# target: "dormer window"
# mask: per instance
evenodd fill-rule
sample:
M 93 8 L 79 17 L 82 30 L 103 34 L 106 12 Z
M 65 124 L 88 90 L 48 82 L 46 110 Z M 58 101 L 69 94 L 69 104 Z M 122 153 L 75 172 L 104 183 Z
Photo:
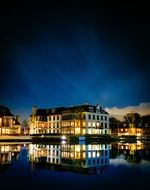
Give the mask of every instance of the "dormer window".
M 89 112 L 93 112 L 93 107 L 89 107 Z

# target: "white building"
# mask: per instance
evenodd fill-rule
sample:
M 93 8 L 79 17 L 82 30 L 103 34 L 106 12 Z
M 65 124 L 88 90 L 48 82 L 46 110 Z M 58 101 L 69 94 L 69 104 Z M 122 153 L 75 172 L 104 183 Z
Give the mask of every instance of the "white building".
M 101 135 L 108 135 L 110 134 L 109 123 L 109 114 L 98 105 L 97 106 L 84 104 L 86 105 L 75 106 L 69 107 L 62 107 L 50 109 L 36 109 L 36 107 L 32 107 L 32 113 L 30 116 L 30 134 L 57 134 L 76 135 L 83 135 L 87 134 L 92 135 L 90 134 Z

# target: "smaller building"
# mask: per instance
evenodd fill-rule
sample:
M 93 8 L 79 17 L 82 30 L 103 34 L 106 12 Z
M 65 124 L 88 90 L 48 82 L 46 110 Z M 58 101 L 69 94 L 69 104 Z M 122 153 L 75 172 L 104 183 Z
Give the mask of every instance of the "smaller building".
M 0 135 L 20 135 L 21 133 L 21 128 L 20 117 L 18 114 L 15 119 L 14 115 L 10 112 L 9 108 L 6 107 L 2 105 L 0 105 Z
M 143 136 L 143 128 L 139 127 L 133 127 L 124 123 L 122 127 L 118 129 L 118 136 L 137 136 L 138 137 Z

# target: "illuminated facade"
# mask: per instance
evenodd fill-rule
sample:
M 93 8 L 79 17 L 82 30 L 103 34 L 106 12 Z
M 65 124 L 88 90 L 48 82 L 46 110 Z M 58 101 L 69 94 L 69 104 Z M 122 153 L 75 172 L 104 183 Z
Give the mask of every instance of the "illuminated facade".
M 133 136 L 131 135 L 139 137 L 143 136 L 143 129 L 142 128 L 128 127 L 121 127 L 123 128 L 119 128 L 118 131 L 118 136 Z
M 44 109 L 36 109 L 36 107 L 33 107 L 32 110 L 32 114 L 30 116 L 29 133 L 32 134 L 61 134 L 61 124 L 62 116 L 61 112 L 66 108 L 62 108 Z
M 13 116 L 13 115 L 8 108 L 1 105 L 0 106 L 0 135 L 19 135 L 21 134 L 21 130 L 20 117 L 18 116 L 17 115 L 15 119 Z
M 37 166 L 36 165 L 36 164 L 43 163 L 55 166 L 59 166 L 62 169 L 66 169 L 70 170 L 90 172 L 99 173 L 101 172 L 103 168 L 109 165 L 110 149 L 110 145 L 108 144 L 91 144 L 87 145 L 83 144 L 65 144 L 60 144 L 47 145 L 39 144 L 30 144 L 29 147 L 29 161 L 31 162 L 32 168 Z
M 67 107 L 67 108 L 62 107 L 50 109 L 36 109 L 36 107 L 32 107 L 32 113 L 30 117 L 30 134 L 57 134 L 80 135 L 91 134 L 95 135 L 100 134 L 98 135 L 110 134 L 109 123 L 109 116 L 107 112 L 97 105 L 98 106 L 87 105 L 86 103 L 86 105 Z

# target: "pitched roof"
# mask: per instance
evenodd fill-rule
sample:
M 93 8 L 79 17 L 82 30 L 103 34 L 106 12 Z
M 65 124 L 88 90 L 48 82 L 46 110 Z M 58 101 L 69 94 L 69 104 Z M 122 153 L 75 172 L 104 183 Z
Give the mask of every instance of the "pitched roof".
M 12 116 L 14 115 L 10 112 L 9 108 L 6 107 L 2 105 L 0 105 L 0 116 Z
M 59 107 L 47 109 L 37 109 L 35 115 L 36 116 L 44 116 L 53 115 L 60 114 L 64 113 L 68 111 L 75 112 L 91 112 L 96 113 L 97 107 L 98 106 L 93 105 L 89 105 L 86 104 L 77 106 L 63 107 Z M 105 114 L 109 114 L 104 110 L 101 108 L 103 107 L 99 107 L 99 109 L 100 113 Z M 32 115 L 33 114 L 29 115 L 32 116 Z

